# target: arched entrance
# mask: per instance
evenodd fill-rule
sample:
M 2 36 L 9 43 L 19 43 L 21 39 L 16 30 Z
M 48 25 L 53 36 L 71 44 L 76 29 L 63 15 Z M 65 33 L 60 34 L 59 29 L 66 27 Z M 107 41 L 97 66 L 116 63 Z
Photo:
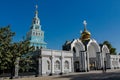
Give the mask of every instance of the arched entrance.
M 79 72 L 81 67 L 81 66 L 79 58 L 79 46 L 74 46 L 73 49 L 73 53 L 74 65 L 74 70 L 75 72 Z
M 110 67 L 110 53 L 108 47 L 105 45 L 103 45 L 102 48 L 102 67 L 106 69 L 109 69 Z
M 74 66 L 74 71 L 77 72 L 85 70 L 85 65 L 84 67 L 85 63 L 83 59 L 86 59 L 80 56 L 82 56 L 81 53 L 82 52 L 85 50 L 84 46 L 80 40 L 78 39 L 79 40 L 74 40 L 71 46 L 71 48 L 73 52 Z
M 102 68 L 101 67 L 101 59 L 100 48 L 98 44 L 94 41 L 90 41 L 87 48 L 88 64 L 88 70 L 94 70 Z
M 74 64 L 74 70 L 75 72 L 79 72 L 80 70 L 80 66 L 79 68 L 80 64 L 79 61 L 75 61 Z
M 89 54 L 89 64 L 90 70 L 95 70 L 96 68 L 96 51 L 94 47 L 95 46 L 90 45 L 92 46 L 89 46 L 88 50 Z

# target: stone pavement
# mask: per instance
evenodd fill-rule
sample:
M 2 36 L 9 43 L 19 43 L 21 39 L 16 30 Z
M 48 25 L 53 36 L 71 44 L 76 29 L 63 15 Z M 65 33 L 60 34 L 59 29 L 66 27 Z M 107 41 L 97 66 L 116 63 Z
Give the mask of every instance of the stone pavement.
M 101 71 L 97 71 L 83 72 L 72 73 L 61 75 L 48 76 L 40 77 L 36 77 L 32 76 L 24 78 L 14 79 L 12 80 L 120 80 L 120 69 L 118 70 L 119 69 L 115 70 L 108 70 L 106 71 L 108 72 L 104 73 Z M 3 80 L 7 80 L 9 79 L 5 79 Z

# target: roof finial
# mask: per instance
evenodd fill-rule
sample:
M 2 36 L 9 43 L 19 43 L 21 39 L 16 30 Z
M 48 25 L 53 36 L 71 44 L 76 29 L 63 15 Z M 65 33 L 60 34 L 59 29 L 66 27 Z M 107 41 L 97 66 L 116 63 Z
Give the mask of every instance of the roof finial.
M 83 23 L 84 25 L 84 29 L 87 30 L 86 28 L 87 24 L 86 20 L 84 20 Z
M 36 6 L 35 5 L 36 11 L 38 9 L 38 5 L 37 4 L 38 4 L 38 0 L 36 0 Z
M 36 3 L 35 9 L 36 7 L 36 11 L 38 9 L 38 5 Z
M 36 7 L 35 13 L 35 17 L 38 17 L 38 5 L 34 6 Z
M 36 8 L 35 13 L 35 17 L 38 17 L 38 5 L 37 4 L 38 0 L 36 0 L 35 10 Z

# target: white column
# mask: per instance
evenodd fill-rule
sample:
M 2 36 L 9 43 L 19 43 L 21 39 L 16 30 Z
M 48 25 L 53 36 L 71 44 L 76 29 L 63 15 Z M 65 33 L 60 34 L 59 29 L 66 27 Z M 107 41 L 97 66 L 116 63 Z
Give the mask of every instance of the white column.
M 104 60 L 102 52 L 100 53 L 101 59 L 100 57 L 101 61 L 101 70 L 103 67 L 103 60 L 104 62 L 103 58 Z
M 71 72 L 74 72 L 74 66 L 73 57 L 71 57 Z
M 106 53 L 106 68 L 110 68 L 110 53 Z
M 54 75 L 55 71 L 54 73 L 54 55 L 52 49 L 51 51 L 51 58 L 50 56 L 51 62 L 51 75 Z
M 82 54 L 81 50 L 79 53 L 79 68 L 81 72 L 82 68 L 82 60 L 81 62 L 82 58 L 81 60 L 82 56 L 81 54 Z
M 101 67 L 104 68 L 104 55 L 105 54 L 101 53 Z
M 84 71 L 85 65 L 84 54 L 84 52 L 81 52 L 81 61 L 82 65 L 81 63 L 82 67 L 82 71 Z
M 85 71 L 87 71 L 87 60 L 86 62 L 87 57 L 87 53 L 85 52 L 84 52 L 84 56 L 85 60 L 84 58 L 85 64 Z
M 61 58 L 60 56 L 61 62 L 61 74 L 65 73 L 64 72 L 64 54 L 61 50 Z
M 96 59 L 97 57 L 96 61 L 97 59 L 97 64 L 96 62 L 97 66 L 96 64 L 97 68 L 97 69 L 101 69 L 102 65 L 101 53 L 99 52 L 96 53 L 97 55 Z
M 112 58 L 110 56 L 110 68 L 112 69 L 113 68 L 112 65 Z M 119 67 L 120 69 L 120 65 L 119 63 Z
M 38 76 L 42 75 L 42 58 L 41 55 L 38 59 Z
M 86 60 L 86 52 L 82 52 L 83 64 L 83 70 L 86 71 L 87 71 L 87 67 Z
M 86 52 L 87 58 L 86 57 L 87 61 L 87 70 L 89 71 L 90 70 L 89 61 L 89 54 L 90 53 Z
M 65 73 L 64 72 L 64 56 L 61 56 L 61 74 Z
M 80 64 L 80 71 L 87 71 L 87 61 L 86 60 L 87 56 L 85 55 L 87 55 L 85 51 L 81 51 L 80 54 L 80 62 L 79 60 Z
M 79 55 L 79 66 L 81 72 L 83 68 L 82 63 L 82 52 L 80 50 Z
M 51 75 L 55 74 L 54 73 L 54 56 L 51 56 Z

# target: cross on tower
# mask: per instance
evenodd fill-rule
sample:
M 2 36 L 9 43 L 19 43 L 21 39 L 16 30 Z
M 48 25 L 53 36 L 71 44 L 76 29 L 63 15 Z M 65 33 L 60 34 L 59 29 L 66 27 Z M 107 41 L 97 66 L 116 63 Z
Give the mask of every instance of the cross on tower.
M 36 10 L 38 9 L 38 5 L 35 6 Z

